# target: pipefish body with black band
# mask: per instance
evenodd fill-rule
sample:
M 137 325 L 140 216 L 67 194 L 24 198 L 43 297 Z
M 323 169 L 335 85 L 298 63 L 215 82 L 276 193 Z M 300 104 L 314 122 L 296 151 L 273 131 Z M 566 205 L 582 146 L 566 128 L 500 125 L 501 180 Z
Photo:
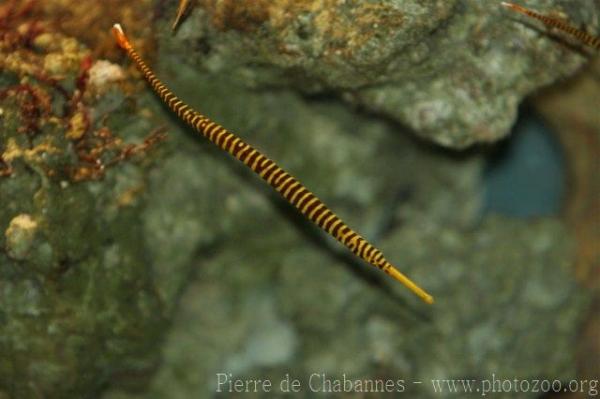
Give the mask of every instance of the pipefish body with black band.
M 281 168 L 273 161 L 244 141 L 207 117 L 195 111 L 172 93 L 156 76 L 135 50 L 119 24 L 114 24 L 112 31 L 120 47 L 124 49 L 153 89 L 169 108 L 188 124 L 213 143 L 245 164 L 282 195 L 284 199 L 294 206 L 305 216 L 351 250 L 354 254 L 383 271 L 391 277 L 400 282 L 424 301 L 429 304 L 433 303 L 433 297 L 426 292 L 387 261 L 381 252 L 349 227 L 318 198 L 291 175 Z

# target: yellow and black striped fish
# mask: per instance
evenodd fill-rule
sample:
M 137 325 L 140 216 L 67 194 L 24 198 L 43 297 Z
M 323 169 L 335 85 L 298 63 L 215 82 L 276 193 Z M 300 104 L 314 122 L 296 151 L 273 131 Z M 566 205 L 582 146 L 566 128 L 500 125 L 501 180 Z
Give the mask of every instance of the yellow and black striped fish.
M 186 13 L 187 10 L 190 6 L 190 0 L 180 0 L 177 11 L 175 19 L 172 25 L 172 30 L 175 31 Z
M 203 115 L 195 111 L 177 97 L 160 81 L 135 50 L 125 35 L 120 25 L 116 24 L 113 28 L 113 33 L 118 43 L 128 54 L 153 89 L 172 111 L 201 134 L 219 147 L 241 161 L 275 189 L 291 204 L 310 220 L 347 247 L 355 254 L 369 263 L 380 269 L 393 278 L 399 281 L 423 300 L 428 303 L 433 303 L 433 297 L 427 293 L 399 271 L 386 260 L 381 252 L 349 227 L 318 198 L 291 175 L 282 169 L 273 161 L 232 133 Z

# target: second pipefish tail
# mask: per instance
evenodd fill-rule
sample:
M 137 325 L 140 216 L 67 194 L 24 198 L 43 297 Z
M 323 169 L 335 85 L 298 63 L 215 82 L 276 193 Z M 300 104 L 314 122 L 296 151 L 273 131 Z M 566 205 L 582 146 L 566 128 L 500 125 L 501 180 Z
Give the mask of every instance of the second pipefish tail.
M 597 50 L 600 50 L 600 38 L 593 36 L 582 30 L 574 27 L 570 25 L 563 20 L 543 15 L 537 12 L 522 6 L 508 2 L 501 2 L 501 5 L 509 9 L 517 12 L 539 21 L 550 27 L 556 28 L 574 37 L 583 43 Z
M 291 175 L 282 169 L 273 161 L 232 133 L 203 115 L 195 111 L 177 97 L 160 81 L 135 50 L 125 35 L 120 25 L 116 24 L 113 28 L 113 33 L 119 45 L 124 49 L 156 93 L 179 117 L 212 142 L 245 164 L 276 190 L 291 204 L 310 220 L 347 247 L 356 255 L 378 268 L 401 283 L 427 303 L 433 303 L 433 298 L 386 260 L 381 252 L 350 228 L 319 199 Z

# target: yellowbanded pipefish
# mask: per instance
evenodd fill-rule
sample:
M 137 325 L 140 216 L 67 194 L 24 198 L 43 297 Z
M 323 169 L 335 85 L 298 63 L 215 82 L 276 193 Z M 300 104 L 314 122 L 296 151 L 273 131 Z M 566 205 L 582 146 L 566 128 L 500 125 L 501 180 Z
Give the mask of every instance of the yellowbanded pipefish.
M 542 22 L 546 25 L 557 29 L 574 37 L 583 43 L 597 50 L 600 50 L 600 38 L 595 37 L 580 29 L 574 27 L 562 20 L 544 15 L 522 6 L 508 2 L 501 2 L 502 6 Z
M 172 25 L 172 30 L 175 31 L 182 20 L 187 11 L 190 6 L 191 5 L 190 0 L 180 0 L 177 11 L 176 16 Z
M 135 50 L 124 33 L 120 25 L 116 24 L 113 28 L 113 33 L 119 45 L 124 49 L 156 93 L 169 108 L 199 133 L 223 150 L 229 153 L 247 166 L 269 184 L 306 217 L 347 247 L 356 255 L 376 267 L 403 284 L 410 290 L 427 303 L 433 303 L 433 297 L 426 292 L 387 261 L 381 252 L 349 227 L 318 198 L 291 175 L 282 169 L 273 161 L 244 141 L 207 117 L 195 111 L 172 93 L 156 76 Z

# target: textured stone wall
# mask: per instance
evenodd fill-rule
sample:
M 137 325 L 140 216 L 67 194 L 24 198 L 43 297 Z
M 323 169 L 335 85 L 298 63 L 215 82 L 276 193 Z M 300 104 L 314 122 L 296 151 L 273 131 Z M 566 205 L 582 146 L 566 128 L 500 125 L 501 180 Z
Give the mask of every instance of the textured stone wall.
M 574 71 L 585 58 L 518 18 L 480 1 L 200 1 L 175 36 L 168 31 L 176 2 L 98 2 L 93 5 L 57 0 L 6 13 L 18 1 L 0 4 L 0 234 L 0 398 L 212 398 L 216 371 L 279 380 L 287 371 L 301 379 L 316 371 L 338 377 L 425 380 L 438 377 L 487 377 L 492 373 L 566 379 L 575 376 L 573 345 L 588 297 L 575 280 L 571 267 L 578 258 L 573 234 L 558 215 L 531 220 L 481 215 L 481 178 L 485 152 L 452 153 L 415 138 L 413 133 L 445 146 L 457 148 L 506 136 L 520 100 L 533 89 Z M 300 217 L 246 169 L 180 124 L 157 100 L 110 44 L 108 28 L 118 18 L 159 74 L 185 100 L 261 149 L 302 181 L 359 232 L 382 248 L 392 262 L 437 296 L 434 308 L 420 303 L 402 288 L 356 259 Z M 575 20 L 596 29 L 597 3 L 537 1 L 531 4 L 545 10 L 564 10 Z M 414 388 L 409 397 L 432 398 L 430 390 Z
M 273 1 L 235 0 L 199 1 L 177 35 L 166 41 L 167 47 L 188 53 L 190 62 L 200 70 L 225 69 L 253 87 L 292 86 L 305 92 L 334 94 L 347 102 L 388 118 L 409 128 L 418 135 L 446 147 L 463 148 L 475 143 L 493 142 L 507 135 L 515 117 L 518 104 L 528 93 L 557 79 L 572 74 L 586 59 L 532 22 L 503 9 L 498 2 L 473 0 L 397 0 L 361 1 L 355 0 Z M 545 12 L 568 16 L 576 26 L 584 25 L 592 32 L 599 30 L 600 5 L 592 0 L 577 1 L 530 1 L 527 5 Z

